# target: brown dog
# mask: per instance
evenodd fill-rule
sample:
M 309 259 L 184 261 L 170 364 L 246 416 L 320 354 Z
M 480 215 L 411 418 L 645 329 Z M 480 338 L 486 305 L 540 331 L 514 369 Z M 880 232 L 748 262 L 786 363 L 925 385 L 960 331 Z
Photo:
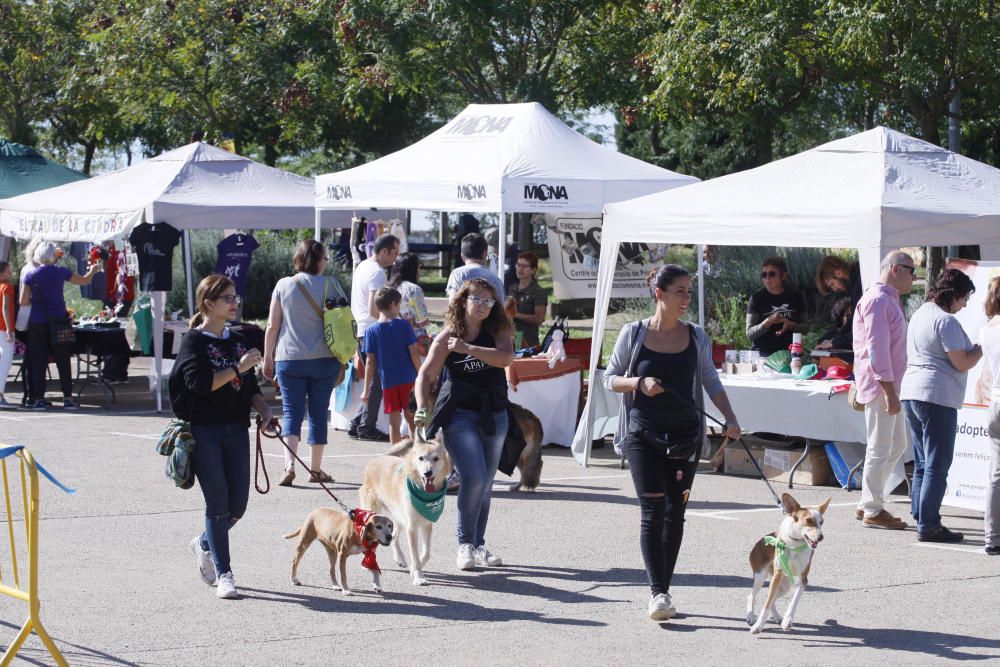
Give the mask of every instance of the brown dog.
M 297 576 L 297 568 L 304 554 L 313 541 L 318 540 L 326 549 L 330 563 L 330 575 L 334 590 L 342 590 L 345 596 L 353 594 L 346 580 L 346 563 L 348 556 L 359 554 L 376 543 L 387 547 L 392 541 L 394 524 L 388 517 L 372 513 L 365 519 L 360 537 L 350 516 L 342 511 L 331 508 L 317 508 L 307 516 L 301 527 L 290 533 L 283 535 L 284 539 L 299 538 L 292 563 L 291 580 L 294 585 L 302 585 Z M 371 570 L 374 592 L 381 593 L 380 574 L 377 568 Z M 339 585 L 336 571 L 339 564 Z

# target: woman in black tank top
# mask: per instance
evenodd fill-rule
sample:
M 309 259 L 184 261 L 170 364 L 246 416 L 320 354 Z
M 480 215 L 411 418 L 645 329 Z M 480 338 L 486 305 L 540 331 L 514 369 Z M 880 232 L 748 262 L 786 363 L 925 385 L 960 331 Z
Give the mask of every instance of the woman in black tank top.
M 414 419 L 417 424 L 428 427 L 429 438 L 440 427 L 443 432 L 445 446 L 462 478 L 457 500 L 458 514 L 458 549 L 455 565 L 464 571 L 479 566 L 495 566 L 503 563 L 485 547 L 485 535 L 489 514 L 493 479 L 497 471 L 507 432 L 507 384 L 504 369 L 514 359 L 512 326 L 490 282 L 477 278 L 465 282 L 452 298 L 446 316 L 444 330 L 436 336 L 418 375 L 415 388 L 418 409 Z M 431 382 L 439 380 L 438 395 L 432 406 Z

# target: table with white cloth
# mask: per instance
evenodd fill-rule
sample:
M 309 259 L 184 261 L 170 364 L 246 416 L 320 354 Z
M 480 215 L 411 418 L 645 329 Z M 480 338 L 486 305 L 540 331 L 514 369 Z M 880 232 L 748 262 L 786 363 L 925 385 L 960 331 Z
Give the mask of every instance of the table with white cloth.
M 508 381 L 508 400 L 529 410 L 540 420 L 543 430 L 543 444 L 553 444 L 567 447 L 571 446 L 576 428 L 582 384 L 582 365 L 579 357 L 569 357 L 564 361 L 559 362 L 549 369 L 547 359 L 515 359 L 506 370 Z

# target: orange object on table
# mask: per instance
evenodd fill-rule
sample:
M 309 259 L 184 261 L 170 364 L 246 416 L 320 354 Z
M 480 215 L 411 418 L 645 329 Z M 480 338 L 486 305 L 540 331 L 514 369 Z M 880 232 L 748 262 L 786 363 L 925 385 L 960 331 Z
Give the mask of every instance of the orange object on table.
M 581 372 L 583 367 L 579 357 L 569 357 L 564 361 L 557 363 L 555 367 L 550 369 L 548 365 L 548 359 L 544 358 L 515 359 L 505 370 L 508 382 L 515 391 L 518 383 L 558 377 L 568 374 Z

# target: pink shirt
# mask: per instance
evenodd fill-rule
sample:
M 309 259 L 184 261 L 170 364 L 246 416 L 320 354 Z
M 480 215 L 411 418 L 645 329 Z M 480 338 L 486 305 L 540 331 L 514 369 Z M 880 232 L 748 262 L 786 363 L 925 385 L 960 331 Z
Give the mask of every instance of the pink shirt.
M 882 284 L 875 284 L 866 291 L 856 306 L 853 322 L 853 346 L 855 357 L 854 370 L 857 386 L 857 397 L 859 402 L 868 403 L 881 397 L 883 392 L 879 381 L 892 381 L 898 394 L 907 362 L 906 342 L 907 336 L 907 325 L 900 301 L 900 294 L 895 288 Z

